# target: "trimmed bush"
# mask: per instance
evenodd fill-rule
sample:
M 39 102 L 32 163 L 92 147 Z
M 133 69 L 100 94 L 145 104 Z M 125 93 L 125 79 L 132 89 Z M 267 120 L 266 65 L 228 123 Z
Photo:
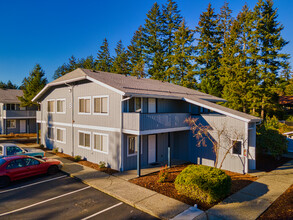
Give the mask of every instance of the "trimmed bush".
M 230 193 L 231 187 L 231 178 L 225 172 L 221 170 L 216 168 L 199 165 L 190 165 L 184 169 L 176 178 L 175 183 L 175 187 L 178 192 L 190 198 L 204 202 L 210 204 L 218 201 L 226 197 Z
M 167 166 L 166 164 L 163 168 L 162 166 L 158 175 L 158 177 L 159 177 L 157 182 L 159 183 L 163 183 L 167 180 L 169 176 L 169 172 L 167 170 L 168 167 Z
M 59 148 L 57 148 L 59 147 L 55 148 L 51 151 L 56 154 L 57 153 L 59 152 Z
M 74 155 L 74 161 L 77 162 L 82 160 L 82 157 L 80 155 L 76 155 L 75 157 Z
M 43 150 L 44 147 L 43 143 L 42 145 L 41 143 L 40 148 L 42 148 Z
M 99 165 L 100 168 L 106 168 L 106 162 L 102 161 L 100 161 L 98 165 Z

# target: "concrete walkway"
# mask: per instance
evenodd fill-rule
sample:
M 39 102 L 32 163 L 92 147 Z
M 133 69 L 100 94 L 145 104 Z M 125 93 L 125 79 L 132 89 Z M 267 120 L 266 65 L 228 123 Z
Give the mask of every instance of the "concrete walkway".
M 152 215 L 161 219 L 168 219 L 172 218 L 177 215 L 190 208 L 191 206 L 153 191 L 147 189 L 131 183 L 127 181 L 127 177 L 119 177 L 119 175 L 113 176 L 79 164 L 63 158 L 61 158 L 53 154 L 46 152 L 46 157 L 55 158 L 63 162 L 64 166 L 62 170 L 67 173 L 71 176 L 79 179 L 83 182 L 97 189 L 122 201 L 134 207 Z
M 210 219 L 208 220 L 217 219 L 256 219 L 281 195 L 293 184 L 293 160 L 292 160 L 281 166 L 275 170 L 267 173 L 263 172 L 258 173 L 254 173 L 254 175 L 258 175 L 259 179 L 236 193 L 232 195 L 219 204 L 213 207 L 207 211 L 194 219 Z

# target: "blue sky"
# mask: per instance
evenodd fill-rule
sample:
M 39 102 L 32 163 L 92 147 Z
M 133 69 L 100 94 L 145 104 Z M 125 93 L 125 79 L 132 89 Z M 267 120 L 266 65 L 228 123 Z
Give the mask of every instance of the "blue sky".
M 106 1 L 102 0 L 85 0 L 81 1 L 69 0 L 52 0 L 48 1 L 32 0 L 12 0 L 10 1 L 0 0 L 0 25 L 1 29 L 0 40 L 0 81 L 6 82 L 10 80 L 14 83 L 20 85 L 24 77 L 28 76 L 36 63 L 39 63 L 45 71 L 49 81 L 53 81 L 52 77 L 57 67 L 68 61 L 68 59 L 71 55 L 80 58 L 90 55 L 96 56 L 97 51 L 105 36 L 108 40 L 112 54 L 114 56 L 114 49 L 118 41 L 122 40 L 124 45 L 127 46 L 138 27 L 143 24 L 147 13 L 155 1 L 151 0 L 110 0 Z M 194 28 L 198 24 L 199 15 L 206 10 L 209 1 L 218 13 L 220 8 L 224 4 L 224 0 L 177 0 L 178 5 L 182 15 L 190 28 Z M 275 0 L 275 6 L 278 10 L 279 17 L 278 20 L 285 28 L 282 33 L 283 37 L 290 42 L 283 51 L 292 55 L 293 47 L 293 0 Z M 253 8 L 257 1 L 255 0 L 231 0 L 227 1 L 233 11 L 233 16 L 236 16 L 246 1 L 250 8 Z M 167 1 L 156 1 L 161 5 Z

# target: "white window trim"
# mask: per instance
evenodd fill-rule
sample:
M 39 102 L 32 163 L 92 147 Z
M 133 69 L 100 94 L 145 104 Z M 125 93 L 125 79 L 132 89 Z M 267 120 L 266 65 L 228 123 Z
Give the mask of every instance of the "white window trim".
M 59 114 L 65 114 L 66 112 L 66 99 L 64 98 L 60 99 L 56 99 L 56 113 Z M 58 112 L 57 103 L 59 101 L 64 101 L 63 112 Z
M 137 154 L 137 152 L 133 153 L 134 154 L 129 154 L 128 148 L 129 146 L 129 137 L 135 137 L 135 148 L 136 146 L 137 136 L 133 135 L 128 135 L 127 138 L 127 147 L 126 145 L 127 149 L 127 157 L 130 157 L 138 155 Z M 140 152 L 142 156 L 143 151 L 142 147 L 143 148 L 142 140 L 140 143 L 140 146 L 141 152 Z M 140 137 L 141 139 L 143 138 L 141 137 Z
M 54 141 L 55 135 L 55 127 L 53 126 L 47 126 L 47 139 L 53 141 Z M 53 139 L 48 137 L 48 128 L 52 128 L 53 130 L 53 137 L 54 135 Z
M 241 142 L 241 154 L 234 154 L 233 151 L 233 146 L 230 150 L 231 155 L 236 156 L 243 156 L 243 152 L 244 148 L 243 144 L 243 140 L 235 139 L 231 139 L 231 147 L 233 145 L 233 141 L 236 141 Z
M 7 119 L 7 121 L 14 121 L 14 126 L 12 127 L 8 127 L 7 125 L 7 129 L 15 129 L 16 127 L 16 120 L 14 119 Z
M 48 99 L 47 102 L 47 112 L 50 113 L 55 113 L 56 111 L 56 106 L 55 99 Z M 48 109 L 48 103 L 49 101 L 53 101 L 54 102 L 53 111 L 54 112 L 49 112 Z
M 92 143 L 91 142 L 92 142 L 91 139 L 91 132 L 88 131 L 78 130 L 78 143 L 78 147 L 84 149 L 91 150 Z M 90 147 L 83 146 L 79 144 L 80 143 L 79 140 L 79 136 L 80 138 L 79 134 L 82 133 L 89 134 L 90 135 Z
M 81 115 L 91 115 L 91 96 L 88 96 L 84 97 L 78 97 L 78 114 Z M 89 107 L 90 111 L 89 113 L 81 112 L 80 111 L 79 100 L 82 99 L 89 99 L 90 101 L 90 109 Z
M 55 132 L 56 142 L 66 144 L 66 128 L 55 127 Z M 63 130 L 64 131 L 63 136 L 63 141 L 59 141 L 57 138 L 57 129 Z
M 105 154 L 108 154 L 109 150 L 109 135 L 104 133 L 101 133 L 93 132 L 93 151 Z M 107 151 L 105 152 L 106 151 L 102 151 L 94 149 L 94 143 L 95 145 L 94 140 L 94 135 L 99 135 L 108 137 L 107 138 L 107 144 L 106 148 L 107 146 Z
M 92 109 L 93 115 L 104 115 L 108 116 L 109 114 L 110 109 L 109 106 L 109 95 L 102 95 L 100 96 L 93 96 L 93 102 Z M 107 100 L 107 108 L 108 112 L 106 113 L 95 113 L 94 110 L 94 99 L 97 98 L 105 98 L 106 96 Z

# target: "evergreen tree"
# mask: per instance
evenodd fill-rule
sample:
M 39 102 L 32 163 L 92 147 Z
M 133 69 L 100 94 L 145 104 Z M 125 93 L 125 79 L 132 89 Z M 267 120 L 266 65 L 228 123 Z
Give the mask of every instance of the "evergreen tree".
M 175 32 L 174 47 L 174 52 L 170 56 L 170 60 L 173 66 L 167 71 L 170 71 L 174 77 L 172 80 L 175 84 L 191 88 L 196 88 L 196 81 L 194 77 L 194 68 L 192 62 L 193 58 L 194 60 L 193 53 L 194 49 L 192 43 L 194 40 L 193 36 L 193 32 L 187 27 L 184 20 L 183 20 L 179 29 Z
M 175 37 L 175 33 L 179 28 L 182 21 L 182 17 L 180 14 L 180 10 L 178 10 L 178 6 L 176 2 L 172 0 L 168 0 L 168 1 L 162 8 L 162 43 L 164 54 L 164 60 L 165 76 L 165 80 L 169 82 L 174 78 L 173 71 L 170 71 L 173 65 L 171 56 L 173 56 L 175 47 L 174 43 Z
M 143 41 L 142 43 L 143 37 L 143 29 L 141 25 L 138 30 L 135 32 L 133 37 L 128 47 L 128 51 L 127 51 L 130 63 L 131 75 L 136 76 L 144 77 L 145 74 L 144 69 L 145 64 L 144 60 L 143 49 Z
M 111 71 L 113 60 L 111 56 L 110 55 L 109 47 L 107 39 L 105 38 L 101 47 L 97 54 L 96 65 L 96 70 L 100 71 L 109 72 Z
M 13 84 L 10 80 L 6 83 L 5 83 L 1 81 L 0 82 L 0 89 L 19 89 L 19 87 L 15 84 Z
M 219 33 L 217 27 L 218 18 L 210 4 L 209 4 L 206 12 L 203 12 L 200 16 L 200 20 L 196 28 L 196 32 L 200 37 L 197 39 L 198 43 L 196 47 L 196 51 L 198 55 L 196 59 L 199 69 L 197 73 L 200 77 L 201 81 L 199 85 L 200 90 L 206 93 L 220 97 L 221 96 L 222 88 L 219 78 L 219 70 L 220 64 L 219 60 L 220 56 L 220 49 L 219 51 L 220 39 Z
M 39 64 L 36 64 L 33 70 L 30 72 L 29 77 L 25 78 L 24 78 L 22 86 L 23 92 L 23 96 L 19 97 L 18 97 L 21 102 L 21 106 L 30 106 L 37 105 L 37 103 L 31 101 L 44 87 L 47 83 L 47 79 L 45 77 L 45 73 Z
M 259 46 L 260 50 L 258 58 L 258 69 L 260 77 L 260 91 L 259 95 L 261 95 L 261 117 L 264 118 L 266 113 L 276 110 L 278 103 L 278 99 L 276 99 L 277 94 L 276 93 L 278 83 L 280 79 L 279 73 L 285 68 L 287 67 L 288 54 L 281 53 L 281 51 L 288 42 L 282 38 L 281 33 L 284 27 L 277 21 L 277 10 L 273 6 L 273 0 L 259 0 L 257 4 L 254 9 L 254 12 L 257 19 L 256 27 L 256 31 L 259 41 Z
M 121 39 L 117 44 L 117 46 L 115 50 L 116 54 L 116 56 L 114 59 L 112 68 L 112 72 L 115 73 L 127 75 L 130 74 L 129 62 L 128 61 L 129 59 L 126 51 L 123 45 Z
M 148 70 L 148 75 L 154 79 L 163 80 L 165 79 L 164 72 L 164 54 L 161 35 L 162 33 L 162 25 L 161 12 L 158 4 L 155 2 L 150 11 L 148 12 L 143 29 L 143 46 L 144 50 L 143 51 L 145 60 Z

